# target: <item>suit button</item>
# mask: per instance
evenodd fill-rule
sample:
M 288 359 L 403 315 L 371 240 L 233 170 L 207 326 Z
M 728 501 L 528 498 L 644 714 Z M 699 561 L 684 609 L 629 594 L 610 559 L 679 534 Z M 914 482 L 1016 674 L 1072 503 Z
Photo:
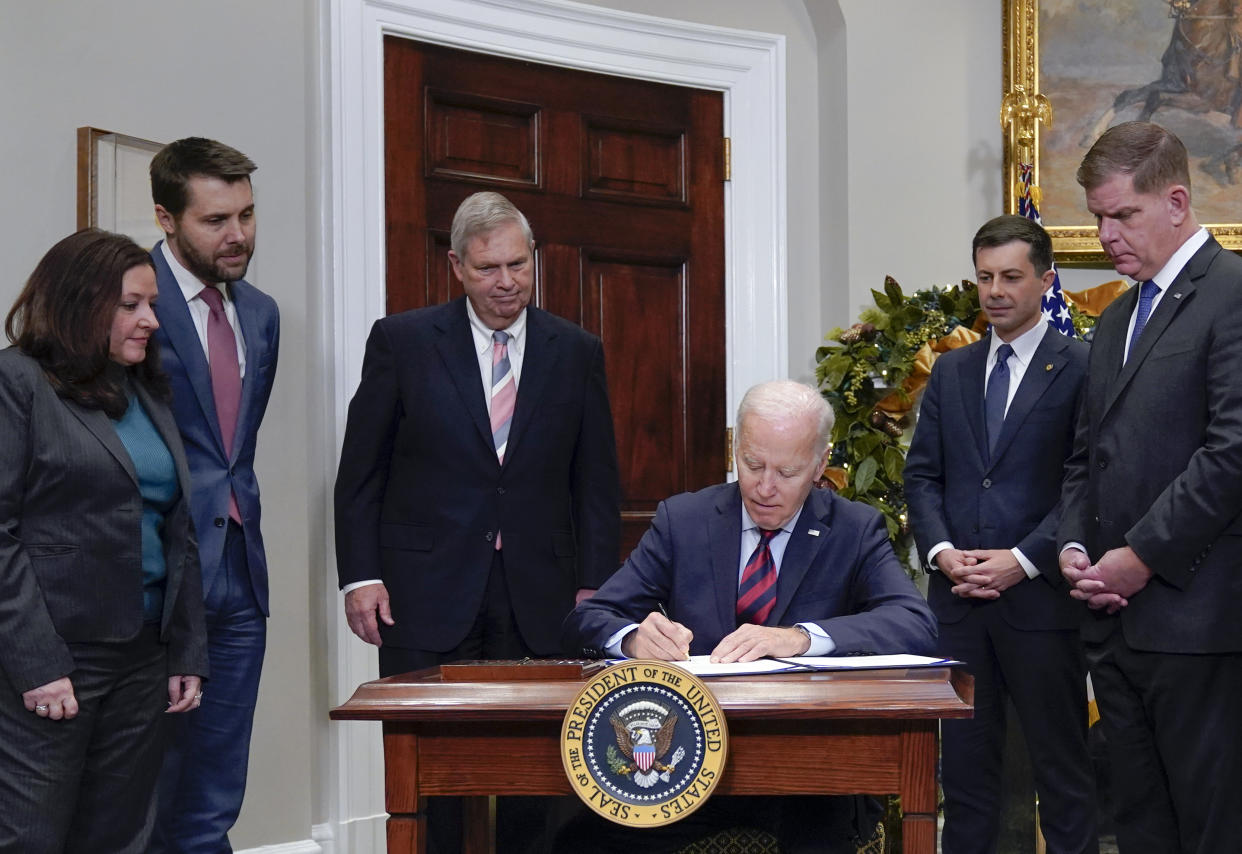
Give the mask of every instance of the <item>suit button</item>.
M 218 528 L 224 527 L 226 523 L 226 519 L 223 517 L 216 517 L 213 521 L 214 526 Z
M 506 491 L 504 487 L 500 486 L 501 487 L 497 487 L 497 493 L 500 495 L 504 495 Z
M 486 541 L 491 542 L 495 539 L 495 535 L 493 531 L 487 531 L 484 537 Z
M 985 478 L 982 482 L 982 487 L 986 489 L 990 488 L 992 484 L 991 478 Z
M 1101 469 L 1106 469 L 1108 464 L 1108 460 L 1100 460 L 1098 463 L 1098 467 Z

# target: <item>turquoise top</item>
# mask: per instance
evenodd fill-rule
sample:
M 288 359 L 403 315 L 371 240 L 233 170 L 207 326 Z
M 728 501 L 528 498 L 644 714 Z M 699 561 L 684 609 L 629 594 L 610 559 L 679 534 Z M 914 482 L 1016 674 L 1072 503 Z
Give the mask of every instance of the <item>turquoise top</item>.
M 175 502 L 180 492 L 175 464 L 169 449 L 144 408 L 135 396 L 130 395 L 128 408 L 122 418 L 114 422 L 116 432 L 128 451 L 138 477 L 139 489 L 144 504 L 141 528 L 142 545 L 143 601 L 144 621 L 158 622 L 162 615 L 166 570 L 164 550 L 161 534 L 165 515 Z

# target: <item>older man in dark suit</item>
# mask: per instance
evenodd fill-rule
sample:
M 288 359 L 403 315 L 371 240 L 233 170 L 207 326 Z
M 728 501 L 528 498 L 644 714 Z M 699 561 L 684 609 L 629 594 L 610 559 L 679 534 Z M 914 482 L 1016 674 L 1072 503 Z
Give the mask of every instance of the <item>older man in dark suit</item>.
M 1012 698 L 1031 755 L 1042 829 L 1050 854 L 1079 854 L 1098 850 L 1093 776 L 1086 745 L 1086 669 L 1077 631 L 1087 609 L 1070 598 L 1058 567 L 1056 534 L 1064 459 L 1069 455 L 1089 347 L 1058 334 L 1042 317 L 1042 297 L 1055 278 L 1050 237 L 1040 226 L 1018 215 L 993 218 L 975 234 L 973 252 L 981 306 L 993 328 L 980 342 L 947 353 L 934 364 L 905 466 L 906 495 L 917 548 L 929 567 L 929 602 L 939 622 L 941 655 L 966 661 L 975 679 L 974 719 L 942 722 L 942 782 L 946 798 L 942 844 L 945 854 L 995 853 L 1000 832 L 1002 765 L 1008 700 Z
M 750 661 L 765 656 L 932 653 L 936 629 L 928 607 L 894 556 L 881 515 L 873 509 L 812 487 L 827 459 L 833 412 L 816 390 L 792 381 L 778 381 L 753 387 L 741 401 L 737 418 L 738 481 L 675 496 L 661 502 L 652 525 L 624 565 L 592 598 L 581 603 L 565 621 L 563 647 L 573 654 L 680 660 L 691 654 L 709 654 L 721 661 Z M 758 823 L 777 833 L 785 850 L 825 852 L 854 851 L 853 837 L 874 827 L 874 817 L 853 798 L 811 798 L 750 802 L 723 800 L 693 823 L 695 829 L 720 822 Z M 624 850 L 631 843 L 647 849 L 658 837 L 612 834 L 590 850 Z
M 1129 122 L 1109 129 L 1090 149 L 1077 174 L 1096 219 L 1101 245 L 1117 270 L 1141 283 L 1106 309 L 1099 319 L 1091 352 L 1083 406 L 1066 475 L 1060 532 L 1062 572 L 1093 610 L 1082 632 L 1115 776 L 1119 846 L 1122 852 L 1242 852 L 1242 631 L 1238 613 L 1242 585 L 1242 259 L 1224 250 L 1194 219 L 1186 148 L 1173 134 L 1151 123 Z
M 536 277 L 532 235 L 525 216 L 499 193 L 481 191 L 464 200 L 454 218 L 449 259 L 466 295 L 449 303 L 377 320 L 368 341 L 361 382 L 350 406 L 335 492 L 337 564 L 349 625 L 360 638 L 379 647 L 380 673 L 386 676 L 457 659 L 508 658 L 556 654 L 562 618 L 616 569 L 619 532 L 617 460 L 601 340 L 569 322 L 529 305 Z

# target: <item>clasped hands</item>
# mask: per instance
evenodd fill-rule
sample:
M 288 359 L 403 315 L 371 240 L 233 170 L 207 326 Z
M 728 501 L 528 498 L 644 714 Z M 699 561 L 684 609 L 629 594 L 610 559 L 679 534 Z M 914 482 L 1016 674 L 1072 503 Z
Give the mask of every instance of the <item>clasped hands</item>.
M 1095 565 L 1091 564 L 1087 554 L 1076 548 L 1066 548 L 1060 554 L 1059 561 L 1062 574 L 1071 586 L 1070 595 L 1074 598 L 1086 602 L 1091 609 L 1105 609 L 1108 614 L 1114 614 L 1129 603 L 1130 598 L 1145 587 L 1153 573 L 1141 558 L 1129 546 L 1108 550 Z
M 985 549 L 963 550 L 946 548 L 936 554 L 935 559 L 940 571 L 953 582 L 952 593 L 960 597 L 990 600 L 998 599 L 1005 590 L 1028 578 L 1025 571 L 1010 549 Z
M 774 627 L 745 624 L 722 639 L 710 655 L 713 663 L 750 662 L 766 656 L 781 657 L 801 655 L 809 648 L 809 640 L 803 632 L 795 628 Z M 657 612 L 651 612 L 622 642 L 622 653 L 628 658 L 640 658 L 673 661 L 687 660 L 693 635 L 689 628 Z

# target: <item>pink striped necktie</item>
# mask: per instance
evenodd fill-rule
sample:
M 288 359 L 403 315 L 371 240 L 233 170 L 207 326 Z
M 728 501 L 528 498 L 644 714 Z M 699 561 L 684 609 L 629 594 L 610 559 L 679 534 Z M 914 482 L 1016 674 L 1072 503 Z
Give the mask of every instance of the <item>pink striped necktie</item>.
M 217 288 L 209 286 L 202 289 L 197 296 L 210 308 L 207 324 L 208 359 L 213 395 L 226 456 L 231 462 L 233 446 L 241 399 L 241 380 L 236 338 L 225 312 L 222 295 Z M 229 515 L 235 522 L 242 523 L 235 496 L 230 490 Z
M 516 383 L 507 349 L 509 334 L 502 331 L 493 331 L 493 340 L 490 421 L 494 444 L 499 463 L 503 464 L 516 400 Z M 501 549 L 501 537 L 498 531 L 495 541 L 495 549 Z
M 776 599 L 777 568 L 770 547 L 771 541 L 782 529 L 769 530 L 759 529 L 760 541 L 745 566 L 739 586 L 736 611 L 738 625 L 749 623 L 763 625 L 773 609 Z

